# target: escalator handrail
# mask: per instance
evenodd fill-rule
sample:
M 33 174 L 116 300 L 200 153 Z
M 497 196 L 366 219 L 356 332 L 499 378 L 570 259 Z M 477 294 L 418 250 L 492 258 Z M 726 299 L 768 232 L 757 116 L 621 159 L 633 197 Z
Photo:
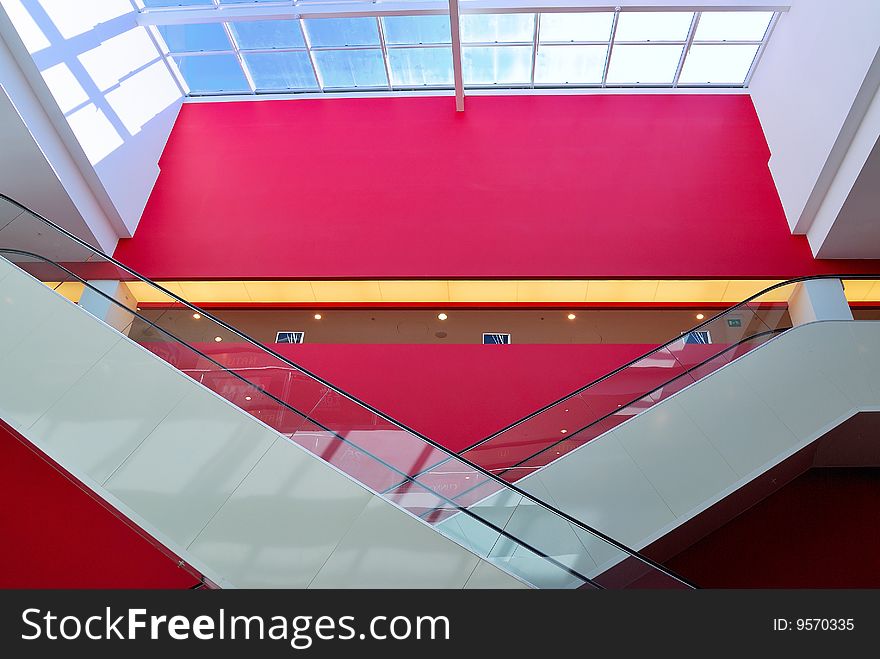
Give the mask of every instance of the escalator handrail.
M 607 418 L 619 413 L 643 398 L 659 390 L 687 374 L 707 364 L 719 356 L 736 348 L 747 342 L 763 336 L 781 334 L 788 329 L 773 329 L 753 335 L 729 346 L 720 352 L 689 368 L 673 378 L 623 405 L 622 407 L 611 411 L 594 420 L 563 438 L 556 440 L 527 457 L 522 459 L 515 463 L 498 471 L 499 477 L 566 441 L 570 441 L 574 437 Z M 485 483 L 486 482 L 475 484 L 455 497 L 462 497 Z M 442 462 L 416 475 L 416 478 L 443 464 Z
M 148 284 L 192 311 L 211 320 L 248 343 L 290 366 L 339 394 L 405 431 L 433 444 L 433 440 L 426 436 L 321 377 L 302 366 L 276 352 L 267 346 L 201 308 L 191 303 L 149 278 L 139 273 L 46 218 L 4 194 L 0 192 L 0 198 L 13 204 L 46 224 L 88 250 L 144 283 Z M 63 267 L 51 260 L 39 255 L 33 255 L 59 266 Z
M 40 260 L 58 268 L 96 294 L 129 313 L 220 368 L 224 371 L 253 387 L 257 391 L 334 436 L 342 442 L 351 446 L 400 476 L 402 480 L 397 485 L 409 482 L 430 492 L 439 499 L 451 505 L 461 513 L 468 515 L 487 527 L 557 566 L 570 574 L 599 589 L 605 588 L 590 578 L 563 564 L 541 550 L 524 541 L 442 494 L 431 489 L 417 479 L 421 474 L 412 475 L 408 474 L 345 437 L 259 386 L 229 367 L 225 366 L 174 334 L 116 300 L 61 264 L 35 253 L 23 250 L 0 247 L 0 254 L 12 253 Z M 396 504 L 385 496 L 388 491 L 377 493 L 395 506 Z M 536 499 L 535 501 L 546 508 L 552 509 Z M 454 453 L 444 461 L 454 457 Z
M 162 291 L 192 310 L 217 323 L 234 334 L 242 337 L 250 344 L 323 384 L 333 390 L 415 436 L 447 456 L 452 457 L 495 482 L 503 489 L 511 490 L 588 533 L 611 545 L 620 551 L 665 575 L 688 588 L 696 588 L 697 586 L 659 563 L 602 532 L 518 487 L 503 480 L 482 467 L 458 456 L 454 452 L 431 439 L 410 429 L 392 418 L 280 355 L 261 343 L 173 293 L 87 243 L 70 232 L 0 192 L 0 198 L 11 203 L 96 255 L 105 259 L 137 279 Z M 522 545 L 534 551 L 526 542 L 514 537 L 463 507 L 450 501 L 453 505 Z M 596 585 L 593 581 L 575 572 L 578 577 Z M 535 552 L 556 563 L 556 561 L 542 552 Z M 318 425 L 323 425 L 307 416 L 309 420 Z M 446 497 L 430 490 L 442 499 Z M 19 215 L 4 226 L 9 226 Z M 38 256 L 48 262 L 55 262 Z M 565 568 L 571 573 L 572 568 Z M 414 477 L 407 475 L 410 480 Z M 118 301 L 113 301 L 122 306 Z
M 781 281 L 758 292 L 744 300 L 723 310 L 681 334 L 658 346 L 552 402 L 547 404 L 468 446 L 458 452 L 459 457 L 519 425 L 526 422 L 561 403 L 574 397 L 612 377 L 673 344 L 692 332 L 698 331 L 702 328 L 725 315 L 746 305 L 758 298 L 778 288 L 806 281 L 826 279 L 880 279 L 880 275 L 848 274 L 822 274 L 804 276 Z

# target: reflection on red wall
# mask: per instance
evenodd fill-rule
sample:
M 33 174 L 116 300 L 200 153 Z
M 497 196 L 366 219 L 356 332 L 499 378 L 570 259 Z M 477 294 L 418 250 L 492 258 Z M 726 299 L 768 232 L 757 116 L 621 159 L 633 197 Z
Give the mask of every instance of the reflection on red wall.
M 0 509 L 0 566 L 0 588 L 186 588 L 196 584 L 195 579 L 85 492 L 26 445 L 0 420 L 0 480 L 4 488 L 4 501 Z
M 473 97 L 464 113 L 455 113 L 450 98 L 291 100 L 184 105 L 160 163 L 161 172 L 134 239 L 121 241 L 116 254 L 123 262 L 155 278 L 295 278 L 700 277 L 783 278 L 818 272 L 872 270 L 865 262 L 814 262 L 805 237 L 791 235 L 767 165 L 770 152 L 748 95 L 629 95 Z
M 355 344 L 274 344 L 273 349 L 321 377 L 456 452 L 541 407 L 650 350 L 654 346 L 638 344 L 579 344 L 490 346 L 474 345 Z M 376 425 L 374 416 L 356 405 L 337 398 L 327 401 L 325 388 L 302 376 L 289 381 L 287 368 L 257 348 L 243 343 L 197 344 L 197 348 L 274 395 L 337 431 Z M 180 345 L 168 343 L 145 343 L 147 347 L 246 410 L 260 410 L 262 415 L 280 410 L 280 405 L 259 399 L 248 387 Z M 291 433 L 300 420 L 292 413 L 288 419 L 263 419 L 275 428 Z

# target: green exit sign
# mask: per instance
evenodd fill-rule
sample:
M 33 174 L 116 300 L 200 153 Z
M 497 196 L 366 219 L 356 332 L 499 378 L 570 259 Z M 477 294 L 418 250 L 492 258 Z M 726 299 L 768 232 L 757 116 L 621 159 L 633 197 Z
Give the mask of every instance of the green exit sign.
M 732 328 L 737 328 L 742 326 L 742 320 L 739 318 L 728 318 L 727 321 L 728 326 Z

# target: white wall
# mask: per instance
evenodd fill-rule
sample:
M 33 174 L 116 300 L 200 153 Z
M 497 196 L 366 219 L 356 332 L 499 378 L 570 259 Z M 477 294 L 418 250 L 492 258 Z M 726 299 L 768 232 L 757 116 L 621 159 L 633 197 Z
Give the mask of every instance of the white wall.
M 782 15 L 751 81 L 750 90 L 771 151 L 770 167 L 791 228 L 796 233 L 807 234 L 833 181 L 880 83 L 880 3 L 875 0 L 850 0 L 846 2 L 832 2 L 828 0 L 790 0 L 791 9 Z
M 131 0 L 0 0 L 0 33 L 33 91 L 118 237 L 132 236 L 159 172 L 158 162 L 184 96 L 149 29 L 137 26 L 135 8 Z M 64 178 L 66 170 L 58 168 L 59 177 Z M 30 116 L 19 109 L 26 122 Z
M 806 233 L 816 256 L 823 258 L 856 258 L 873 259 L 880 258 L 880 86 L 873 99 L 834 178 L 813 222 Z
M 0 257 L 0 417 L 130 519 L 217 584 L 227 587 L 522 588 L 524 584 L 379 496 L 201 385 Z
M 109 219 L 19 68 L 2 38 L 0 38 L 0 138 L 0 191 L 12 197 L 41 214 L 50 218 L 88 242 L 107 250 L 113 250 L 118 239 L 118 231 Z

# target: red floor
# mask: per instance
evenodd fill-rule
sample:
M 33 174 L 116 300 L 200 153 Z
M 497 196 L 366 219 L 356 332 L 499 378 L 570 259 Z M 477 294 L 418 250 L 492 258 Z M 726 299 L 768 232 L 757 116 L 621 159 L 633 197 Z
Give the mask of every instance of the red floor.
M 196 583 L 196 579 L 183 570 L 125 523 L 115 516 L 13 435 L 6 425 L 0 422 L 0 480 L 4 485 L 3 504 L 0 508 L 0 588 L 188 588 Z
M 730 588 L 880 588 L 880 468 L 821 468 L 808 471 L 775 493 L 666 563 L 672 569 L 703 587 Z

